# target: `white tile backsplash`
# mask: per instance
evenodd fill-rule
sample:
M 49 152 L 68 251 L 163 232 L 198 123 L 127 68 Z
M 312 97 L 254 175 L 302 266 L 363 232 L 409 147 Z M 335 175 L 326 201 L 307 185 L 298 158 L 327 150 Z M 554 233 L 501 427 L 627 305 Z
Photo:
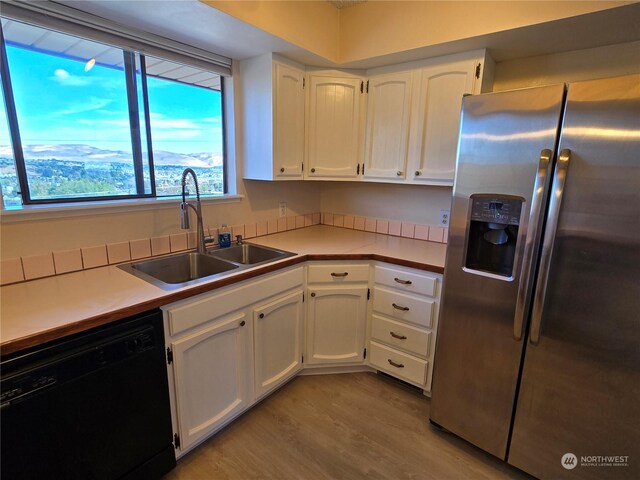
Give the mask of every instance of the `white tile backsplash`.
M 45 253 L 47 254 L 31 255 L 33 256 L 22 257 L 22 261 L 24 276 L 26 280 L 30 280 L 43 277 L 55 275 L 55 271 L 52 253 Z
M 65 273 L 82 270 L 83 268 L 82 254 L 80 249 L 70 249 L 72 250 L 58 251 L 53 252 L 54 264 L 56 274 L 60 274 Z M 128 250 L 128 241 L 127 243 L 127 252 Z
M 166 236 L 153 237 L 150 239 L 151 243 L 151 252 L 153 256 L 167 254 L 171 252 L 170 245 L 170 239 L 169 235 L 164 235 Z
M 130 247 L 129 242 L 118 242 L 120 243 L 107 244 L 107 252 L 108 260 L 110 264 L 115 264 L 125 262 L 131 260 Z
M 183 233 L 173 234 L 169 236 L 170 240 L 170 248 L 171 252 L 177 252 L 187 250 L 188 246 L 188 236 L 186 232 Z
M 138 239 L 129 241 L 130 247 L 131 259 L 134 260 L 150 257 L 151 255 L 151 250 L 150 239 L 147 238 L 143 239 Z M 195 232 L 194 234 L 194 240 L 195 238 Z
M 22 264 L 21 258 L 15 258 L 13 259 L 8 259 L 0 261 L 0 284 L 4 285 L 23 281 L 25 279 Z
M 106 245 L 100 245 L 81 249 L 82 253 L 83 265 L 85 269 L 104 266 L 108 264 L 108 261 Z

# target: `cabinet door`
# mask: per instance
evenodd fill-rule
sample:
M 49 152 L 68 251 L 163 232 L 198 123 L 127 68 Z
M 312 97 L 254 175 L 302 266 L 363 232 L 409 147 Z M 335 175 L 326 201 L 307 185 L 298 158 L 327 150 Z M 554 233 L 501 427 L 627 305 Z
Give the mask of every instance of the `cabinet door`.
M 244 312 L 238 312 L 212 322 L 206 328 L 172 343 L 174 376 L 176 393 L 177 415 L 182 451 L 186 450 L 193 444 L 221 426 L 248 406 L 251 400 L 250 396 L 252 371 L 251 366 L 251 328 Z
M 275 62 L 274 73 L 275 77 L 274 122 L 274 177 L 279 178 L 302 178 L 302 166 L 304 155 L 304 91 L 303 86 L 304 72 Z
M 255 387 L 256 397 L 260 397 L 277 387 L 300 370 L 302 357 L 303 300 L 303 292 L 299 290 L 253 310 L 254 327 L 255 375 Z
M 367 116 L 365 154 L 364 163 L 366 167 L 364 171 L 364 178 L 374 178 L 404 180 L 406 173 L 406 169 L 411 101 L 411 94 L 412 76 L 411 72 L 394 73 L 370 78 L 367 83 L 368 96 L 367 101 Z
M 358 363 L 364 359 L 365 330 L 367 298 L 367 287 L 332 287 L 315 287 L 309 288 L 307 326 L 306 355 L 308 364 L 325 364 Z
M 355 179 L 359 177 L 359 142 L 360 108 L 362 83 L 362 79 L 318 76 L 310 75 L 309 90 L 308 147 L 306 179 Z
M 420 93 L 414 125 L 411 136 L 411 165 L 410 178 L 416 183 L 423 183 L 446 185 L 453 185 L 462 99 L 464 94 L 471 94 L 474 90 L 475 73 L 477 62 L 473 60 L 467 60 L 422 69 L 420 77 Z

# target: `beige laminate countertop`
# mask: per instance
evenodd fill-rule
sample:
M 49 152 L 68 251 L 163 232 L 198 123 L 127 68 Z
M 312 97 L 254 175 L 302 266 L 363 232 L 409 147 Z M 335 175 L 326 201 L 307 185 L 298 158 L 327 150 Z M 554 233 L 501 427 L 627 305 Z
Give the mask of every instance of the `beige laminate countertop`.
M 172 302 L 309 260 L 327 260 L 372 259 L 442 273 L 447 245 L 442 244 L 319 225 L 253 239 L 249 242 L 298 253 L 294 257 L 228 275 L 223 278 L 173 290 L 163 290 L 114 266 L 103 267 L 0 287 L 0 354 L 5 355 L 155 308 Z

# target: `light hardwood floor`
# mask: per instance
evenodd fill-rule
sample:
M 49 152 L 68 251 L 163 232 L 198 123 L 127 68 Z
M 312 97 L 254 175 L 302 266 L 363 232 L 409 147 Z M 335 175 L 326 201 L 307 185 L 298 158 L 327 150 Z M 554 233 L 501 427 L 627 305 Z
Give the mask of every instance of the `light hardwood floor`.
M 414 479 L 452 480 L 465 479 L 529 479 L 533 478 L 449 434 L 438 431 L 429 425 L 429 399 L 419 392 L 383 376 L 370 373 L 306 376 L 298 377 L 180 460 L 176 469 L 163 480 L 210 479 L 214 480 L 287 479 Z

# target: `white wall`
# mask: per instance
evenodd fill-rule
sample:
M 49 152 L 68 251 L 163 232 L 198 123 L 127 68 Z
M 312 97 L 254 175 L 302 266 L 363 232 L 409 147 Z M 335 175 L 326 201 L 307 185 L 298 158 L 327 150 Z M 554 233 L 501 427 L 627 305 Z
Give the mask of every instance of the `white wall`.
M 493 91 L 498 91 L 533 86 L 594 79 L 640 73 L 640 42 L 627 43 L 526 58 L 496 63 Z
M 452 187 L 438 187 L 415 185 L 401 185 L 347 182 L 325 182 L 322 187 L 320 204 L 322 212 L 326 212 L 404 221 L 412 223 L 428 225 L 439 225 L 439 209 L 450 209 Z

